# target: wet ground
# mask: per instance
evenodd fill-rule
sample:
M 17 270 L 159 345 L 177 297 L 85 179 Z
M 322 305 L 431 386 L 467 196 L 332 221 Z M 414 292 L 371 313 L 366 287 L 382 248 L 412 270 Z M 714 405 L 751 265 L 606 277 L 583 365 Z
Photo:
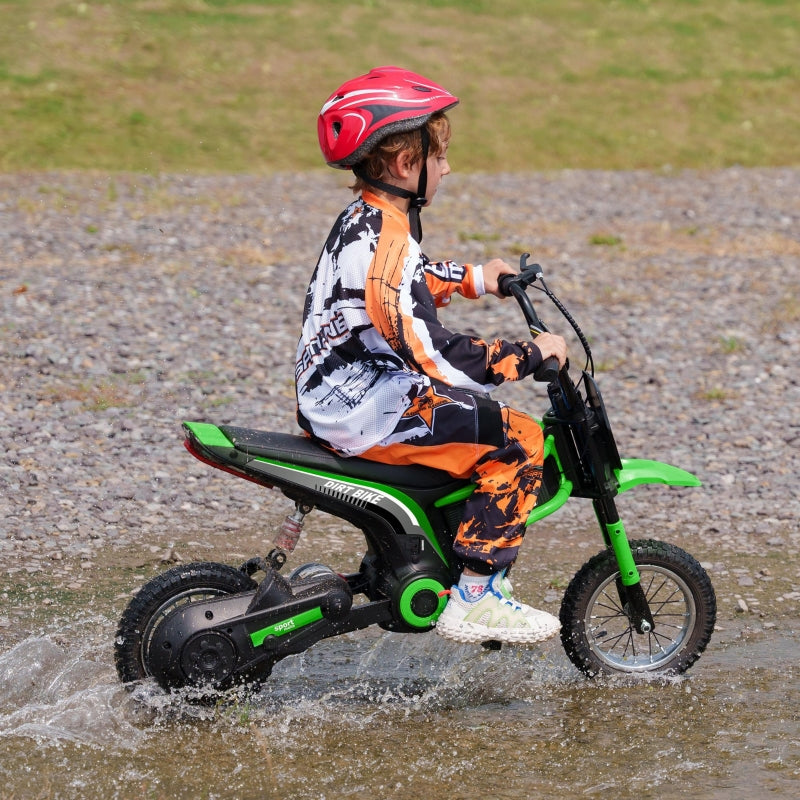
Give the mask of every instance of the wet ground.
M 215 707 L 202 707 L 145 683 L 129 693 L 117 683 L 110 648 L 116 622 L 134 584 L 164 568 L 157 554 L 146 564 L 135 553 L 117 555 L 88 590 L 68 603 L 45 585 L 27 592 L 21 584 L 4 593 L 16 623 L 3 631 L 0 671 L 4 702 L 0 717 L 0 798 L 342 798 L 467 798 L 476 793 L 499 798 L 574 797 L 662 798 L 666 796 L 714 800 L 763 797 L 796 798 L 800 792 L 800 632 L 795 565 L 784 559 L 727 554 L 695 552 L 711 572 L 720 600 L 719 626 L 706 653 L 685 677 L 636 681 L 585 678 L 572 667 L 556 641 L 532 649 L 506 649 L 498 653 L 444 642 L 431 634 L 405 636 L 368 630 L 329 641 L 278 665 L 264 690 L 251 698 L 222 697 Z M 597 548 L 590 538 L 566 534 L 548 544 L 549 568 L 536 571 L 533 547 L 517 566 L 515 582 L 525 597 L 544 596 L 549 609 L 556 610 L 563 580 Z M 345 562 L 358 546 L 357 534 L 328 532 L 320 539 Z M 314 541 L 303 541 L 295 557 L 301 560 L 316 549 Z M 223 542 L 208 558 L 225 557 Z
M 432 634 L 402 637 L 369 631 L 330 641 L 278 666 L 261 695 L 204 709 L 143 684 L 130 694 L 117 682 L 111 654 L 117 621 L 135 588 L 176 561 L 219 560 L 233 565 L 266 550 L 259 531 L 276 527 L 291 507 L 192 460 L 180 445 L 180 420 L 194 419 L 294 432 L 293 357 L 304 292 L 318 249 L 349 194 L 334 176 L 110 176 L 80 174 L 0 175 L 0 448 L 0 798 L 27 798 L 341 798 L 388 799 L 594 797 L 723 800 L 800 797 L 800 587 L 798 363 L 800 356 L 800 170 L 729 170 L 712 173 L 558 173 L 544 175 L 452 176 L 425 218 L 426 250 L 431 256 L 476 261 L 530 250 L 591 339 L 604 396 L 623 455 L 658 459 L 686 468 L 703 479 L 702 490 L 635 489 L 620 504 L 631 538 L 659 538 L 687 549 L 707 567 L 718 594 L 718 628 L 705 654 L 684 678 L 636 683 L 587 680 L 572 668 L 558 644 L 496 653 L 445 644 Z M 531 531 L 512 575 L 517 597 L 555 612 L 570 577 L 600 546 L 592 518 L 570 504 Z M 290 566 L 319 559 L 344 572 L 358 567 L 359 537 L 313 521 Z M 455 302 L 448 312 L 457 329 L 516 338 L 521 333 L 514 305 Z M 509 387 L 502 400 L 540 415 L 545 401 L 526 384 Z

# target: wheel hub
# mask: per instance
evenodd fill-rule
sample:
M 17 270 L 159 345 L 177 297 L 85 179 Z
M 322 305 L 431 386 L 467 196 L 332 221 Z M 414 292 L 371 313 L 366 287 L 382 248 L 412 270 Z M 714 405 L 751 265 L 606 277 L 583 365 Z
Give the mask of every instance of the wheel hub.
M 236 663 L 236 648 L 232 641 L 224 635 L 218 632 L 204 632 L 191 637 L 184 646 L 181 655 L 181 667 L 189 682 L 196 685 L 218 684 L 229 678 Z

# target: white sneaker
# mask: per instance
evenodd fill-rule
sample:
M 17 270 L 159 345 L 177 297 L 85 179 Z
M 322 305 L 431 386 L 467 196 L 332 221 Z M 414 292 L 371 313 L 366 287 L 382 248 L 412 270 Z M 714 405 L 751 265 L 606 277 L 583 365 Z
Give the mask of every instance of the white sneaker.
M 535 616 L 547 612 L 542 612 L 521 601 L 516 601 L 513 597 L 513 590 L 512 585 L 504 570 L 492 576 L 490 583 L 496 581 L 497 588 L 502 595 L 508 600 L 515 602 L 522 607 L 525 614 Z
M 496 573 L 491 579 L 487 588 L 478 600 L 468 601 L 457 585 L 452 587 L 448 602 L 436 623 L 436 632 L 446 638 L 463 643 L 474 643 L 492 640 L 510 644 L 531 644 L 543 641 L 556 635 L 560 629 L 560 621 L 550 614 L 519 603 L 509 596 L 505 596 L 503 582 L 508 583 L 503 573 Z

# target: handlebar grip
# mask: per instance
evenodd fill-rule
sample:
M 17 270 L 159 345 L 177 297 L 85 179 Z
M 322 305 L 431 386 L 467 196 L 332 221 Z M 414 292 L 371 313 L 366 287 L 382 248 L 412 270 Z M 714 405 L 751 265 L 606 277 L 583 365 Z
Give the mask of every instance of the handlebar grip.
M 551 356 L 544 360 L 534 373 L 534 381 L 541 382 L 551 383 L 557 380 L 560 369 L 557 357 Z
M 510 297 L 511 293 L 510 288 L 511 282 L 515 280 L 518 276 L 517 275 L 505 273 L 500 276 L 498 280 L 498 287 L 501 294 L 506 297 Z

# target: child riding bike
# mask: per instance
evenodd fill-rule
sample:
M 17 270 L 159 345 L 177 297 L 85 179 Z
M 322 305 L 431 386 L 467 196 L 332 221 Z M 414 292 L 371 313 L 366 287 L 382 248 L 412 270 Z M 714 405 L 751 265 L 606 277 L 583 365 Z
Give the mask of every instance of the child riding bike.
M 545 640 L 559 632 L 558 619 L 515 600 L 505 572 L 515 561 L 542 482 L 543 438 L 540 426 L 531 418 L 487 396 L 498 385 L 530 376 L 547 357 L 555 357 L 561 367 L 567 359 L 564 338 L 544 332 L 534 342 L 488 341 L 447 329 L 438 319 L 436 308 L 446 305 L 455 291 L 470 299 L 498 293 L 498 277 L 515 271 L 499 258 L 482 265 L 429 260 L 421 251 L 420 208 L 431 203 L 441 181 L 450 171 L 447 154 L 452 130 L 446 113 L 459 99 L 423 76 L 395 67 L 379 67 L 342 85 L 324 104 L 318 118 L 319 144 L 328 165 L 354 172 L 357 197 L 337 219 L 325 243 L 307 291 L 296 364 L 298 423 L 312 437 L 337 453 L 386 463 L 427 465 L 475 483 L 453 546 L 463 570 L 436 625 L 437 633 L 460 642 L 496 641 L 523 644 Z

